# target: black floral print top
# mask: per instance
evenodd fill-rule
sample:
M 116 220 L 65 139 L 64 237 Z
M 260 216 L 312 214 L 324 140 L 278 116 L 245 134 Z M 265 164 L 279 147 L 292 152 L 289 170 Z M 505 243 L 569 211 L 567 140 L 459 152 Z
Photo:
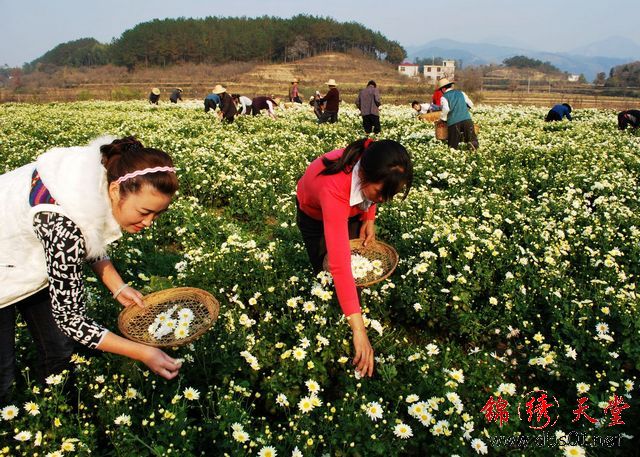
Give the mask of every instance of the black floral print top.
M 84 299 L 83 264 L 86 260 L 86 254 L 85 241 L 79 228 L 74 222 L 64 215 L 52 212 L 40 212 L 35 215 L 33 224 L 35 233 L 44 247 L 46 260 L 53 316 L 62 332 L 82 344 L 92 348 L 96 348 L 106 333 L 106 329 L 87 317 Z

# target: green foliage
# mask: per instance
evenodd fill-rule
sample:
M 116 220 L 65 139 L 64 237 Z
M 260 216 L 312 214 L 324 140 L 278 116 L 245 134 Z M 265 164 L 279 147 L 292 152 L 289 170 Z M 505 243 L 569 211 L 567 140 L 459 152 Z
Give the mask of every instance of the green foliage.
M 527 68 L 536 69 L 545 73 L 560 73 L 561 71 L 556 67 L 547 61 L 543 62 L 543 61 L 537 59 L 533 59 L 525 56 L 520 55 L 518 56 L 514 56 L 503 60 L 503 64 L 508 67 L 523 68 Z
M 606 79 L 605 86 L 608 87 L 622 88 L 631 87 L 636 88 L 640 87 L 640 61 L 637 61 L 613 67 L 610 72 L 610 77 Z
M 98 42 L 93 38 L 84 38 L 64 43 L 57 46 L 29 64 L 29 69 L 35 69 L 42 65 L 68 66 L 75 67 L 103 65 L 109 63 L 109 46 Z

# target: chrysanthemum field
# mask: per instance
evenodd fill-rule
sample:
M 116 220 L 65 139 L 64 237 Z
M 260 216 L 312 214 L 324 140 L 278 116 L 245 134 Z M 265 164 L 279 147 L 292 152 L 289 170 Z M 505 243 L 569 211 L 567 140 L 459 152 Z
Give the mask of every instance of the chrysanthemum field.
M 27 163 L 52 146 L 82 145 L 100 134 L 137 135 L 145 145 L 167 150 L 177 163 L 181 188 L 171 207 L 146 233 L 125 236 L 112 250 L 112 258 L 125 279 L 144 292 L 186 285 L 210 291 L 221 303 L 220 318 L 211 331 L 191 345 L 168 353 L 185 361 L 178 377 L 170 382 L 152 375 L 140 364 L 121 357 L 80 349 L 74 358 L 78 408 L 69 407 L 62 394 L 66 376 L 49 378 L 47 386 L 37 386 L 28 367 L 37 356 L 22 322 L 18 323 L 17 363 L 22 372 L 11 405 L 0 405 L 0 455 L 156 455 L 304 456 L 631 455 L 637 452 L 640 404 L 636 398 L 640 345 L 637 284 L 640 271 L 640 134 L 617 131 L 614 111 L 576 110 L 574 122 L 543 123 L 546 109 L 526 107 L 481 107 L 473 111 L 479 129 L 480 150 L 451 150 L 434 138 L 433 125 L 416 121 L 408 107 L 382 107 L 382 137 L 401 141 L 413 156 L 415 183 L 407 199 L 379 207 L 376 236 L 397 248 L 401 261 L 391 278 L 363 291 L 363 306 L 376 356 L 376 373 L 372 379 L 358 379 L 351 363 L 351 331 L 340 312 L 328 276 L 313 278 L 295 221 L 295 184 L 312 158 L 362 136 L 360 118 L 354 110 L 342 109 L 339 124 L 318 126 L 307 107 L 279 112 L 279 119 L 243 117 L 230 126 L 203 112 L 199 102 L 153 108 L 142 102 L 91 102 L 41 105 L 0 104 L 0 173 Z M 92 317 L 115 331 L 120 306 L 88 271 L 88 300 Z

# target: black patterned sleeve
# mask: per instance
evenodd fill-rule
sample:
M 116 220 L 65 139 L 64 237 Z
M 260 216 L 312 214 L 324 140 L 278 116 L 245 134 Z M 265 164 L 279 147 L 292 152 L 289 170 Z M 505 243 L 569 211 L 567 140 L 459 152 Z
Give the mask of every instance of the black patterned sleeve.
M 51 298 L 53 316 L 58 326 L 63 333 L 82 344 L 92 348 L 96 348 L 107 331 L 87 317 L 84 300 L 83 264 L 86 256 L 85 241 L 80 230 L 76 224 L 64 215 L 51 212 L 41 212 L 34 215 L 34 232 L 44 247 L 49 279 L 49 290 Z

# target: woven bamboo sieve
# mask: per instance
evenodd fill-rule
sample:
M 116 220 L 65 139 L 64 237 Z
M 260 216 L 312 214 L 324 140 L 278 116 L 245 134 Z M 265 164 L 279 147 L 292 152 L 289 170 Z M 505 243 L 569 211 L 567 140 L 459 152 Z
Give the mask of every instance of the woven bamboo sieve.
M 209 329 L 218 318 L 219 310 L 219 303 L 211 294 L 201 289 L 186 287 L 168 289 L 150 294 L 142 298 L 146 307 L 133 305 L 126 308 L 121 312 L 118 318 L 118 326 L 122 334 L 128 339 L 154 347 L 173 347 L 185 345 L 197 339 Z M 189 328 L 189 336 L 177 340 L 172 333 L 157 339 L 147 330 L 159 314 L 177 305 L 177 310 L 184 307 L 191 310 L 194 316 Z
M 376 240 L 369 242 L 367 246 L 363 246 L 363 239 L 351 239 L 350 244 L 351 254 L 358 254 L 368 259 L 369 261 L 380 260 L 382 264 L 382 269 L 384 273 L 380 276 L 376 276 L 372 271 L 366 277 L 362 278 L 356 279 L 356 286 L 361 287 L 366 287 L 377 283 L 385 279 L 391 275 L 397 266 L 399 258 L 395 249 L 391 246 L 383 242 Z M 323 264 L 324 271 L 329 271 L 328 260 L 328 255 L 326 255 Z
M 439 120 L 440 118 L 440 114 L 442 114 L 438 111 L 428 113 L 420 114 L 419 113 L 418 118 L 421 120 L 425 122 L 435 122 Z
M 448 140 L 448 127 L 446 122 L 435 122 L 435 133 L 436 139 L 441 140 Z M 478 124 L 474 123 L 474 132 L 478 135 L 480 128 Z

